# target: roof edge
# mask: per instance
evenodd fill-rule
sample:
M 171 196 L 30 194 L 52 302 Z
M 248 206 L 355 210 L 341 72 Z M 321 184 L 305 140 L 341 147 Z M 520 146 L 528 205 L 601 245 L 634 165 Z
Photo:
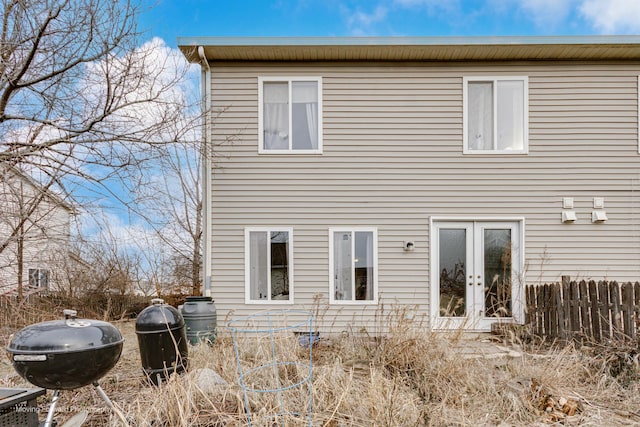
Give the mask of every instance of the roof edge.
M 563 60 L 600 60 L 607 59 L 640 60 L 640 35 L 603 35 L 599 36 L 512 36 L 476 37 L 277 37 L 178 37 L 178 46 L 188 60 L 194 63 L 202 62 L 197 52 L 199 46 L 203 46 L 207 61 L 332 61 L 336 60 L 371 61 L 405 61 L 409 60 L 430 61 L 466 61 Z
M 320 46 L 369 46 L 373 45 L 388 46 L 431 46 L 490 45 L 571 45 L 640 44 L 640 35 L 590 35 L 588 36 L 472 36 L 424 36 L 356 37 L 236 37 L 214 36 L 190 37 L 177 37 L 178 46 Z

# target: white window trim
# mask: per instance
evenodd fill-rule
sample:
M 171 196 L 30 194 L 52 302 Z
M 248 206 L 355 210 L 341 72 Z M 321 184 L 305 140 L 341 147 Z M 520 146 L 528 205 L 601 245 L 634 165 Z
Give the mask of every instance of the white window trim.
M 336 228 L 329 228 L 328 236 L 329 238 L 329 300 L 330 304 L 339 305 L 378 305 L 378 232 L 376 227 L 338 227 Z M 371 300 L 336 300 L 334 289 L 335 284 L 334 273 L 334 232 L 373 232 L 373 263 L 374 267 L 373 282 L 373 294 L 374 298 Z M 355 245 L 355 238 L 352 240 Z
M 289 76 L 263 77 L 261 75 L 258 79 L 258 154 L 322 154 L 323 148 L 323 128 L 322 77 L 316 76 Z M 291 83 L 297 81 L 313 81 L 318 83 L 318 148 L 311 150 L 294 149 L 290 148 L 286 150 L 268 150 L 264 149 L 263 114 L 263 84 L 266 82 L 288 82 L 291 89 Z M 292 120 L 289 120 L 289 135 L 292 135 Z M 289 88 L 289 104 L 291 112 L 291 102 L 292 92 Z M 293 144 L 290 137 L 289 142 L 290 146 Z
M 294 244 L 293 229 L 290 227 L 245 227 L 245 304 L 255 304 L 262 305 L 267 304 L 286 305 L 290 305 L 294 303 L 294 276 L 293 253 L 293 242 Z M 250 268 L 250 232 L 265 232 L 270 236 L 270 232 L 276 232 L 278 231 L 289 232 L 288 262 L 289 286 L 289 300 L 271 300 L 271 279 L 270 274 L 267 278 L 268 282 L 268 299 L 264 300 L 251 300 L 251 286 L 250 279 L 251 275 Z M 270 259 L 270 245 L 267 245 L 267 258 Z
M 463 154 L 477 154 L 481 155 L 506 154 L 528 154 L 529 124 L 529 103 L 528 76 L 468 76 L 463 78 Z M 523 106 L 523 125 L 524 129 L 523 142 L 523 150 L 470 150 L 468 144 L 468 82 L 493 82 L 495 87 L 495 83 L 499 81 L 521 81 L 524 83 Z M 496 91 L 494 89 L 494 100 L 493 104 L 494 112 L 494 138 L 498 137 L 495 129 L 497 122 L 497 102 L 495 102 L 495 95 Z
M 640 76 L 639 74 L 638 79 L 637 91 L 638 111 L 638 152 L 640 155 Z

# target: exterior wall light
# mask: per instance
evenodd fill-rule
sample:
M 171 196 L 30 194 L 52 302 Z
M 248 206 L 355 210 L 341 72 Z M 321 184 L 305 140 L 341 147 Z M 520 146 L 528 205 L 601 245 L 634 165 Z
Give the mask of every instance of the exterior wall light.
M 415 245 L 413 241 L 404 241 L 403 244 L 403 250 L 406 252 L 413 251 L 415 247 Z

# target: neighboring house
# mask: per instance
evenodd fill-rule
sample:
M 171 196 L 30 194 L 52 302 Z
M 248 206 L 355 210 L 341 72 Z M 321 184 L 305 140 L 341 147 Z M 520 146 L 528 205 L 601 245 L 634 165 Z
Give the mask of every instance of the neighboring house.
M 639 280 L 640 272 L 640 163 L 638 131 L 640 56 L 640 37 L 603 37 L 375 38 L 181 38 L 178 43 L 188 60 L 202 65 L 205 100 L 209 112 L 204 134 L 206 149 L 215 151 L 215 164 L 205 166 L 205 290 L 213 296 L 221 317 L 248 315 L 264 309 L 313 309 L 319 297 L 321 308 L 320 328 L 347 329 L 374 328 L 381 309 L 395 304 L 414 308 L 429 319 L 430 327 L 487 330 L 497 321 L 524 321 L 523 285 L 560 281 L 563 275 L 575 279 Z
M 70 257 L 70 219 L 73 212 L 72 207 L 57 195 L 17 169 L 3 166 L 0 170 L 0 295 L 25 295 L 46 290 L 59 290 L 63 285 L 61 278 L 65 276 L 66 269 L 72 264 Z

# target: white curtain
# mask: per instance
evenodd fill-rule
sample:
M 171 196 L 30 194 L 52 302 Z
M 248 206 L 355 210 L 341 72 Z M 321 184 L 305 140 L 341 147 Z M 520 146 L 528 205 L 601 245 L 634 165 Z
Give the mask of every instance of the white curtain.
M 468 86 L 468 145 L 470 150 L 493 150 L 493 84 L 489 82 L 470 82 Z
M 353 275 L 352 238 L 350 232 L 335 232 L 333 237 L 334 239 L 334 252 L 333 256 L 334 264 L 334 296 L 335 300 L 352 300 L 352 273 Z
M 521 81 L 499 81 L 497 87 L 497 150 L 520 150 L 524 148 L 524 83 Z
M 318 83 L 314 81 L 307 82 L 301 81 L 292 83 L 292 102 L 295 109 L 299 106 L 303 106 L 304 115 L 303 119 L 306 123 L 305 127 L 297 127 L 299 134 L 294 131 L 293 140 L 293 148 L 304 149 L 318 149 Z
M 250 300 L 260 300 L 268 298 L 268 270 L 267 247 L 268 241 L 266 232 L 250 232 Z
M 269 150 L 274 150 L 289 149 L 289 127 L 288 82 L 265 82 L 263 88 L 263 115 L 264 149 Z
M 311 144 L 310 148 L 314 149 L 318 149 L 318 106 L 317 102 L 313 103 L 306 104 L 306 110 L 308 131 L 309 137 Z

